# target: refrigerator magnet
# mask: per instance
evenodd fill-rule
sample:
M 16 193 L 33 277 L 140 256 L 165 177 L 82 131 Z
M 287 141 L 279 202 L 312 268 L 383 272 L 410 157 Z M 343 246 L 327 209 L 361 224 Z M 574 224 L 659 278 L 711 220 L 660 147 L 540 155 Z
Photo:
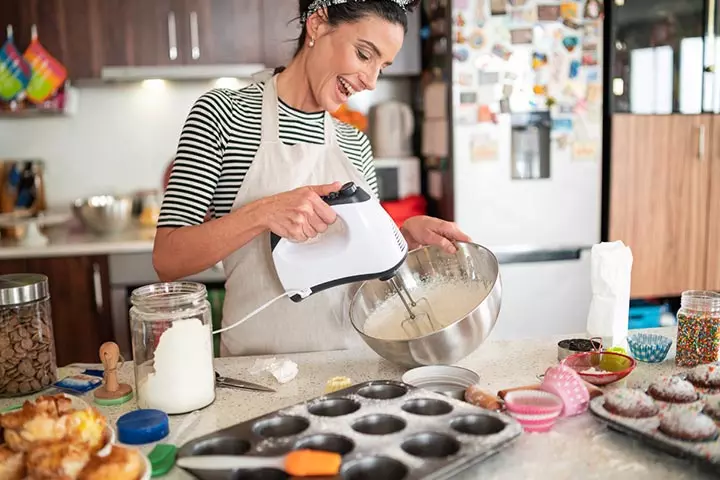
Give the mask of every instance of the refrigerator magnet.
M 455 25 L 461 28 L 466 26 L 466 22 L 463 14 L 460 11 L 455 17 Z
M 561 16 L 561 11 L 559 5 L 537 5 L 537 15 L 539 21 L 547 22 L 551 22 L 558 21 Z
M 585 78 L 588 83 L 595 83 L 600 82 L 600 70 L 599 68 L 595 66 L 596 67 L 589 67 L 585 68 L 586 72 Z
M 510 30 L 511 42 L 513 44 L 531 44 L 533 40 L 533 30 L 530 28 L 519 28 Z
M 496 56 L 506 61 L 511 57 L 512 51 L 507 47 L 497 42 L 492 48 L 492 53 Z
M 463 44 L 467 42 L 467 38 L 463 33 L 462 31 L 457 31 L 455 37 L 455 43 L 458 44 Z
M 491 14 L 494 15 L 505 15 L 507 10 L 506 9 L 506 0 L 490 0 Z
M 574 79 L 578 77 L 580 69 L 581 64 L 579 60 L 575 59 L 570 61 L 569 67 L 568 78 L 570 79 Z
M 597 49 L 589 50 L 584 47 L 582 55 L 582 66 L 594 66 L 598 65 L 598 60 Z
M 487 85 L 491 85 L 499 83 L 499 72 L 494 72 L 479 70 L 478 73 L 478 85 L 482 86 Z
M 533 52 L 532 57 L 532 66 L 533 70 L 537 70 L 547 65 L 547 56 L 545 53 L 537 52 Z
M 545 95 L 547 92 L 547 87 L 548 86 L 544 85 L 537 84 L 533 86 L 533 93 L 536 95 Z
M 572 131 L 573 123 L 572 118 L 567 117 L 563 118 L 552 118 L 552 130 L 555 132 L 563 132 L 567 133 Z
M 509 13 L 509 19 L 511 24 L 532 25 L 538 22 L 538 16 L 537 9 L 534 4 L 529 6 L 514 8 Z
M 582 26 L 580 23 L 573 19 L 567 18 L 565 18 L 562 23 L 566 27 L 573 30 L 579 30 Z
M 477 103 L 477 93 L 473 91 L 468 91 L 464 92 L 459 92 L 459 105 L 471 105 Z
M 474 20 L 477 26 L 483 26 L 487 20 L 487 0 L 477 0 L 476 4 Z
M 467 48 L 463 46 L 457 46 L 457 47 L 453 49 L 453 58 L 459 61 L 459 62 L 463 62 L 467 61 L 469 57 L 469 53 Z
M 587 85 L 586 96 L 586 101 L 590 104 L 597 104 L 601 102 L 602 98 L 602 88 L 601 84 L 597 83 L 592 83 Z
M 579 43 L 579 38 L 576 36 L 565 36 L 562 40 L 562 44 L 565 49 L 569 52 L 573 52 L 578 45 Z
M 470 40 L 470 44 L 473 48 L 478 49 L 485 47 L 486 43 L 486 37 L 483 31 L 479 29 L 475 31 Z
M 471 158 L 473 162 L 494 161 L 498 159 L 498 146 L 497 129 L 493 127 L 489 129 L 486 128 L 474 135 L 471 141 Z
M 584 10 L 584 18 L 593 20 L 598 19 L 603 15 L 604 11 L 604 6 L 602 0 L 587 0 Z
M 572 145 L 572 158 L 576 161 L 592 161 L 596 160 L 598 152 L 598 142 L 589 140 L 575 140 Z
M 456 81 L 457 85 L 465 87 L 472 87 L 473 77 L 472 73 L 464 72 L 458 72 L 457 75 Z
M 477 121 L 480 123 L 497 123 L 497 119 L 495 113 L 491 111 L 490 107 L 487 105 L 479 105 L 477 112 Z
M 576 19 L 578 16 L 578 4 L 574 1 L 563 1 L 560 6 L 560 14 L 563 19 Z

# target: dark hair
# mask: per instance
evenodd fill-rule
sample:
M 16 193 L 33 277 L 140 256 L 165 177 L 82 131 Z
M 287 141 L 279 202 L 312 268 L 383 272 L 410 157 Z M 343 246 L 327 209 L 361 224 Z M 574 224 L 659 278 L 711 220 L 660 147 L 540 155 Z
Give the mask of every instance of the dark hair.
M 407 13 L 412 11 L 421 0 L 415 0 L 404 6 L 403 7 L 391 0 L 363 0 L 353 1 L 351 0 L 346 3 L 336 5 L 332 5 L 327 8 L 327 21 L 330 26 L 335 27 L 344 23 L 351 23 L 356 22 L 368 16 L 373 15 L 377 16 L 393 24 L 401 25 L 406 33 L 408 25 L 407 18 Z M 296 56 L 304 46 L 307 36 L 306 24 L 301 25 L 301 32 L 297 42 L 297 46 L 295 54 Z M 307 10 L 313 0 L 299 0 L 299 15 L 302 16 Z

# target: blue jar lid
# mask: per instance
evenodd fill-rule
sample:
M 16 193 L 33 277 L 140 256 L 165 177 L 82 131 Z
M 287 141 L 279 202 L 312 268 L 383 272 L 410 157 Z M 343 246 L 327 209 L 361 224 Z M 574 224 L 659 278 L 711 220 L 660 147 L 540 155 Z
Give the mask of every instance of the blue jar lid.
M 140 409 L 123 415 L 117 420 L 118 439 L 121 443 L 133 445 L 138 445 L 150 443 L 157 441 L 165 437 L 169 434 L 169 422 L 167 414 L 159 410 L 147 409 Z

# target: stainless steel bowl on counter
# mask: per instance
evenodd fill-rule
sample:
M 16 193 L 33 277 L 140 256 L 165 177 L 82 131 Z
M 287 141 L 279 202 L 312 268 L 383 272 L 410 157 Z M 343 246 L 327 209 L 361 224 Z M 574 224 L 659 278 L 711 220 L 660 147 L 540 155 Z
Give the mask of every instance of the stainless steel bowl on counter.
M 133 205 L 134 197 L 131 195 L 98 195 L 75 200 L 72 205 L 74 213 L 86 228 L 98 234 L 111 234 L 120 232 L 125 230 L 133 223 Z
M 350 301 L 349 310 L 350 321 L 363 340 L 379 355 L 391 362 L 406 367 L 414 367 L 426 365 L 449 365 L 461 360 L 477 349 L 487 338 L 495 326 L 501 307 L 502 288 L 498 260 L 490 250 L 477 244 L 459 242 L 456 254 L 449 254 L 436 247 L 423 247 L 410 252 L 406 260 L 397 273 L 412 296 L 423 288 L 421 279 L 448 280 L 448 284 L 459 281 L 478 285 L 478 298 L 473 309 L 464 316 L 433 332 L 416 338 L 392 340 L 378 338 L 368 335 L 364 330 L 365 323 L 378 306 L 396 294 L 392 281 L 374 280 L 364 282 L 354 293 Z

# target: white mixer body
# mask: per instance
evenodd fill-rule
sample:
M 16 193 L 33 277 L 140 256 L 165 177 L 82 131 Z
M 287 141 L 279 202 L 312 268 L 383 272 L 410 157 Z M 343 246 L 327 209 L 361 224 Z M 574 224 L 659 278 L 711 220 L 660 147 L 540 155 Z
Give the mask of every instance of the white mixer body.
M 314 238 L 301 243 L 271 235 L 272 258 L 280 281 L 286 292 L 301 292 L 290 296 L 292 300 L 297 302 L 314 293 L 339 285 L 378 278 L 390 279 L 404 262 L 408 253 L 408 245 L 392 219 L 376 199 L 352 183 L 348 183 L 338 192 L 323 198 L 337 212 L 337 219 L 326 231 Z

